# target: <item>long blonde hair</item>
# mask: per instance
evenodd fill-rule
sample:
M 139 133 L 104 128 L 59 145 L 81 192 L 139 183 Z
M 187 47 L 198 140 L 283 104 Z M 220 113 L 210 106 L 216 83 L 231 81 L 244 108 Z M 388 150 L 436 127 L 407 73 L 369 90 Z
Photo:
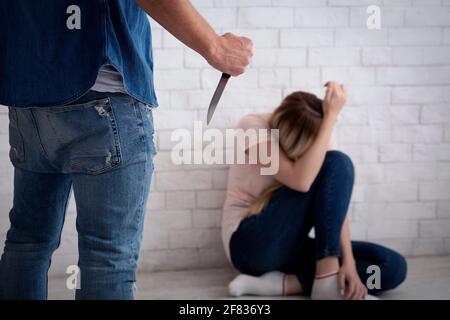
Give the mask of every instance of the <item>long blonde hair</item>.
M 279 143 L 281 151 L 285 153 L 290 160 L 294 161 L 301 157 L 310 146 L 314 140 L 318 133 L 323 116 L 322 105 L 323 101 L 313 94 L 299 91 L 290 94 L 284 99 L 279 107 L 275 109 L 269 121 L 270 129 L 279 129 Z M 244 214 L 244 217 L 246 217 L 260 213 L 269 202 L 274 193 L 283 185 L 279 182 L 275 181 L 262 192 Z

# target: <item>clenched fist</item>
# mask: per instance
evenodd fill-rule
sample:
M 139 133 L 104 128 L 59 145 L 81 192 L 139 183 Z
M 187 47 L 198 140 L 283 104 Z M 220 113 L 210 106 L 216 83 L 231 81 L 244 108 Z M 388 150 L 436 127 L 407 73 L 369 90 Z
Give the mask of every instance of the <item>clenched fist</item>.
M 244 37 L 237 36 L 231 33 L 227 33 L 218 38 L 217 42 L 210 54 L 206 58 L 209 64 L 221 72 L 227 73 L 233 76 L 237 76 L 243 74 L 247 66 L 248 66 L 253 55 L 253 44 L 251 39 Z
M 347 100 L 347 90 L 345 86 L 336 82 L 330 81 L 325 84 L 327 89 L 323 104 L 323 111 L 325 117 L 332 117 L 337 118 L 338 115 L 342 110 Z

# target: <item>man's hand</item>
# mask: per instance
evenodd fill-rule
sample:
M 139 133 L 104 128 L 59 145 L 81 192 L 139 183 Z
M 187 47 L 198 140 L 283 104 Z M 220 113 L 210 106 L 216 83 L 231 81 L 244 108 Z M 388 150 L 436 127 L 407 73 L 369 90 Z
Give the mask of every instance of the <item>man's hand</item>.
M 237 76 L 244 73 L 246 68 L 249 64 L 250 60 L 253 55 L 253 44 L 251 39 L 244 37 L 239 37 L 230 33 L 226 33 L 226 34 L 218 38 L 217 42 L 209 56 L 205 57 L 209 64 L 218 70 L 233 76 Z
M 193 6 L 189 0 L 135 0 L 137 4 L 143 8 L 150 16 L 179 40 L 189 47 L 197 52 L 205 58 L 209 64 L 220 71 L 236 76 L 244 73 L 245 69 L 249 64 L 253 53 L 253 46 L 250 39 L 229 34 L 219 36 Z

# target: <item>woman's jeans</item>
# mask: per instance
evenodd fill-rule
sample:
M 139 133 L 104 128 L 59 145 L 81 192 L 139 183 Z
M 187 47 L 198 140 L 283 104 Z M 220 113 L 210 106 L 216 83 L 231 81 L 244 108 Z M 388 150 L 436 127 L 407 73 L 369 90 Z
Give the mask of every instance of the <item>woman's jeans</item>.
M 340 151 L 328 151 L 320 171 L 313 184 L 308 192 L 299 192 L 286 187 L 282 187 L 276 191 L 266 207 L 257 215 L 251 216 L 243 220 L 233 235 L 230 242 L 230 252 L 233 265 L 242 273 L 258 276 L 269 271 L 277 270 L 290 274 L 296 274 L 306 295 L 310 294 L 315 274 L 315 262 L 325 257 L 340 256 L 340 239 L 341 231 L 348 209 L 354 182 L 354 170 L 353 165 L 349 157 Z M 391 289 L 399 285 L 406 277 L 406 261 L 401 255 L 387 248 L 372 243 L 352 241 L 352 246 L 358 272 L 364 284 L 373 273 L 368 267 L 374 265 L 380 268 L 380 288 L 369 289 L 370 294 Z M 307 237 L 313 226 L 315 235 L 314 239 Z
M 76 299 L 132 299 L 135 274 L 140 247 L 146 205 L 153 169 L 154 144 L 152 112 L 150 108 L 127 95 L 91 92 L 73 104 L 59 107 L 22 109 L 10 108 L 10 158 L 15 168 L 13 209 L 9 212 L 11 224 L 0 263 L 0 299 L 47 299 L 47 275 L 53 252 L 59 247 L 68 199 L 73 188 L 77 212 L 76 225 L 78 235 L 79 265 L 81 280 L 80 289 L 76 291 Z

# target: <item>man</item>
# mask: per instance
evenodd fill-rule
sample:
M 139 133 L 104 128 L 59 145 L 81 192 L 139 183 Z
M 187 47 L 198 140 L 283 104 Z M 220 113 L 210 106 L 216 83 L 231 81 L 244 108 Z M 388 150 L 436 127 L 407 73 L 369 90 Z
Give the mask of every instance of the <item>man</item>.
M 0 39 L 2 46 L 0 53 L 0 104 L 9 106 L 10 128 L 10 158 L 15 168 L 14 179 L 14 200 L 10 215 L 11 224 L 0 263 L 0 299 L 47 299 L 47 276 L 52 254 L 58 248 L 69 194 L 73 188 L 77 209 L 77 223 L 81 288 L 76 291 L 76 299 L 132 299 L 145 210 L 153 168 L 152 159 L 155 153 L 153 138 L 152 108 L 158 106 L 153 86 L 151 43 L 151 32 L 145 12 L 185 44 L 200 54 L 217 70 L 236 76 L 244 72 L 252 55 L 252 40 L 228 34 L 219 37 L 187 0 L 13 0 L 0 0 Z

